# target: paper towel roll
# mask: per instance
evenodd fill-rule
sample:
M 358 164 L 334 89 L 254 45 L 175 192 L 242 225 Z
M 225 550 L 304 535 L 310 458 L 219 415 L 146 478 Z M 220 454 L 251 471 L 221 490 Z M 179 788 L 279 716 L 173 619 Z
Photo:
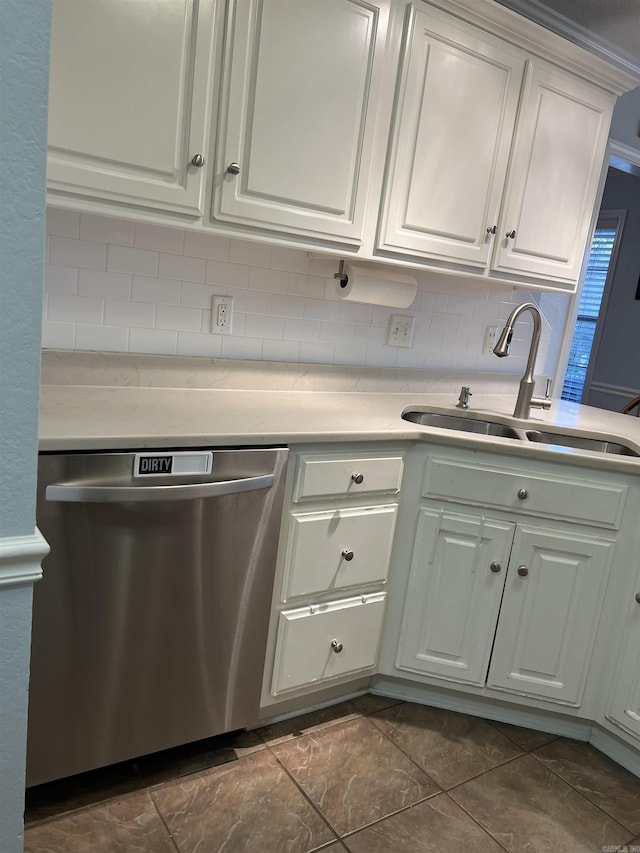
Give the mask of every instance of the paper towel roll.
M 416 297 L 417 283 L 415 278 L 409 274 L 389 268 L 371 268 L 349 263 L 344 263 L 343 271 L 347 278 L 346 282 L 336 279 L 336 288 L 339 298 L 349 301 L 400 308 L 408 308 Z

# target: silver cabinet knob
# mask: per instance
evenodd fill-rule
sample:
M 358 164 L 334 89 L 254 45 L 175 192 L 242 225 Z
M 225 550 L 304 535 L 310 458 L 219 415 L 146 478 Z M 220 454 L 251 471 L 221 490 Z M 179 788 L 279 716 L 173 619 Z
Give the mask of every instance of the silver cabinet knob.
M 490 569 L 492 573 L 496 574 L 500 573 L 501 569 L 501 564 L 498 562 L 492 562 L 490 565 Z
M 496 234 L 497 230 L 497 226 L 493 225 L 486 228 L 487 235 L 488 234 Z
M 201 168 L 204 166 L 205 162 L 204 156 L 201 154 L 195 154 L 191 161 L 191 164 L 196 167 Z
M 529 572 L 528 568 L 524 565 L 520 565 L 517 570 L 518 575 L 521 577 L 525 577 L 527 576 Z
M 640 604 L 640 592 L 639 592 L 635 594 L 635 599 L 636 603 Z
M 363 474 L 359 473 L 354 473 L 351 475 L 351 479 L 355 484 L 359 485 L 363 483 L 364 479 L 364 478 Z
M 348 549 L 344 549 L 341 554 L 345 561 L 350 562 L 354 557 L 354 553 L 353 551 Z
M 524 488 L 520 488 L 522 489 L 519 489 L 517 495 L 520 500 L 526 500 L 529 496 L 528 490 Z
M 337 654 L 341 653 L 343 650 L 343 644 L 337 640 L 333 639 L 330 644 L 332 650 Z
M 226 172 L 231 175 L 238 175 L 240 172 L 240 167 L 238 163 L 232 161 L 227 167 Z
M 506 238 L 509 239 L 515 239 L 516 235 L 516 231 L 515 230 L 511 230 L 511 231 L 506 232 Z

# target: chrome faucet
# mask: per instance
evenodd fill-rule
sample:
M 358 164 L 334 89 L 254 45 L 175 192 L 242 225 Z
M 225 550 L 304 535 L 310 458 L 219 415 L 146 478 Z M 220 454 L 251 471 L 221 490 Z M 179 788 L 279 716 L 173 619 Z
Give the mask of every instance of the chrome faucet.
M 538 307 L 532 302 L 521 304 L 514 309 L 507 320 L 493 351 L 498 357 L 504 357 L 508 355 L 513 333 L 513 326 L 520 315 L 527 310 L 531 313 L 533 320 L 533 333 L 525 372 L 520 382 L 518 395 L 514 411 L 514 417 L 526 419 L 530 417 L 530 407 L 541 408 L 547 410 L 551 408 L 550 390 L 552 381 L 548 378 L 544 398 L 533 397 L 535 382 L 533 374 L 541 332 L 541 317 Z

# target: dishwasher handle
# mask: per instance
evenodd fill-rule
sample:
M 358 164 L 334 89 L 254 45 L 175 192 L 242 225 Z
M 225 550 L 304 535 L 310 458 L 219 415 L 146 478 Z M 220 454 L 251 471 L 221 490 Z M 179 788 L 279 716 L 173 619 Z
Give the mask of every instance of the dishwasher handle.
M 266 474 L 257 476 L 214 482 L 178 485 L 120 486 L 107 486 L 87 484 L 51 484 L 46 487 L 45 496 L 47 501 L 72 502 L 157 502 L 171 500 L 185 500 L 216 497 L 269 488 L 274 484 L 274 474 Z

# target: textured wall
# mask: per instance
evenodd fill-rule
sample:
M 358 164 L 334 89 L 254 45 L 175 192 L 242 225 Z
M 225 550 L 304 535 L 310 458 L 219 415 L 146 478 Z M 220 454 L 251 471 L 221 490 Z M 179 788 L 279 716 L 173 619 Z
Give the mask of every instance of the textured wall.
M 619 98 L 614 109 L 610 133 L 611 138 L 626 145 L 640 150 L 640 86 L 630 92 L 623 95 Z
M 0 468 L 0 538 L 34 533 L 42 266 L 44 238 L 44 200 L 50 0 L 0 0 L 0 272 L 0 435 L 3 441 Z M 31 586 L 0 587 L 0 848 L 3 853 L 18 853 L 23 850 L 22 833 L 27 687 L 30 638 Z

